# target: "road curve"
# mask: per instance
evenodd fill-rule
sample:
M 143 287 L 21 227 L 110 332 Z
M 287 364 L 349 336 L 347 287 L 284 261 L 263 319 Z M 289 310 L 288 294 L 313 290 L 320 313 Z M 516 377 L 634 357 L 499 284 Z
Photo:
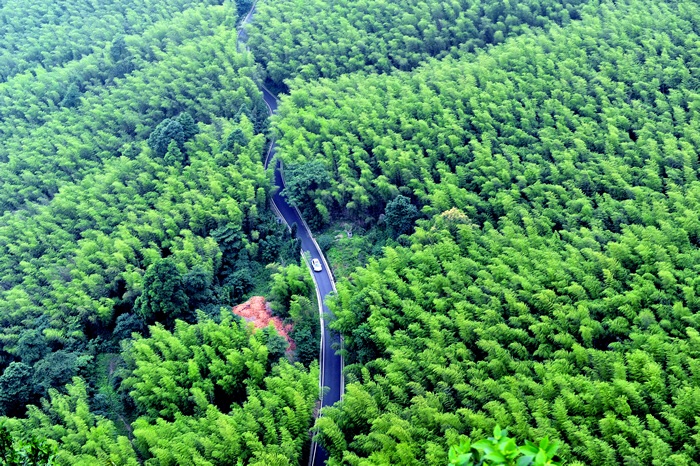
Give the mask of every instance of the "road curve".
M 335 291 L 335 284 L 328 264 L 305 221 L 296 207 L 291 206 L 281 194 L 284 184 L 281 162 L 275 156 L 277 147 L 274 138 L 270 145 L 264 164 L 266 170 L 270 162 L 274 162 L 274 182 L 278 189 L 272 199 L 272 206 L 276 214 L 291 228 L 292 224 L 297 224 L 297 237 L 300 238 L 302 251 L 308 256 L 309 261 L 314 258 L 320 259 L 324 269 L 320 272 L 314 272 L 309 268 L 314 279 L 318 301 L 322 333 L 320 349 L 320 378 L 321 396 L 320 403 L 321 407 L 329 406 L 340 400 L 344 391 L 344 381 L 342 373 L 344 362 L 342 357 L 336 354 L 336 350 L 342 347 L 342 343 L 339 335 L 328 328 L 327 321 L 332 314 L 325 304 L 325 299 L 331 292 Z M 314 466 L 324 465 L 328 457 L 327 452 L 314 441 L 311 446 L 309 465 Z M 260 85 L 264 100 L 271 115 L 277 111 L 278 99 L 264 85 Z M 245 33 L 242 27 L 251 21 L 256 7 L 257 0 L 242 22 L 238 35 L 239 39 L 245 39 Z

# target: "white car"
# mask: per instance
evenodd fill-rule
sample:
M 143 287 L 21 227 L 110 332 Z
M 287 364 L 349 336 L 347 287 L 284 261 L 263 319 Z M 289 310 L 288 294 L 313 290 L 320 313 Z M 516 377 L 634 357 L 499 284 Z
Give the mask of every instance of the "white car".
M 320 262 L 317 258 L 313 258 L 311 261 L 311 263 L 312 267 L 315 272 L 319 272 L 322 271 L 322 267 Z

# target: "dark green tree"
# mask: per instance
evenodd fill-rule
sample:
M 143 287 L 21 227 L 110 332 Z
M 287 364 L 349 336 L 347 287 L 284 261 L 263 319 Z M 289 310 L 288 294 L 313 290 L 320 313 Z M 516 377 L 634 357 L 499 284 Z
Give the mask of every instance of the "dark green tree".
M 148 139 L 148 144 L 157 156 L 164 157 L 168 151 L 171 141 L 174 141 L 179 149 L 182 150 L 184 146 L 185 138 L 184 130 L 182 124 L 175 120 L 171 119 L 165 119 L 160 123 L 150 135 Z
M 385 221 L 387 226 L 395 237 L 403 234 L 410 233 L 418 216 L 417 208 L 413 205 L 407 196 L 399 195 L 388 203 L 385 210 Z
M 252 104 L 249 111 L 247 106 L 244 111 L 252 123 L 255 134 L 261 133 L 265 132 L 268 126 L 269 114 L 269 110 L 260 92 L 256 92 L 251 98 Z
M 78 85 L 75 83 L 71 83 L 68 87 L 59 105 L 62 107 L 74 107 L 78 105 L 80 101 L 80 91 Z
M 113 339 L 119 341 L 130 338 L 132 337 L 132 333 L 144 334 L 147 329 L 146 324 L 141 316 L 134 313 L 129 312 L 119 316 L 116 320 L 113 332 Z
M 321 331 L 319 316 L 317 310 L 308 297 L 296 295 L 291 299 L 289 314 L 293 321 L 294 325 L 293 329 L 290 335 L 296 346 L 296 356 L 299 361 L 307 367 L 315 360 L 319 358 L 319 350 Z
M 35 400 L 35 393 L 33 381 L 34 369 L 30 366 L 20 362 L 12 362 L 4 371 L 0 379 L 0 411 L 7 416 L 24 416 L 27 406 Z
M 204 309 L 208 306 L 216 302 L 215 296 L 213 291 L 212 282 L 213 278 L 211 272 L 201 266 L 196 266 L 182 277 L 183 289 L 188 298 L 190 311 L 194 311 L 197 309 Z
M 236 3 L 237 10 L 239 18 L 243 19 L 248 13 L 253 4 L 253 0 L 237 0 Z
M 183 131 L 184 140 L 187 141 L 191 140 L 191 139 L 200 132 L 197 125 L 191 114 L 187 112 L 183 112 L 174 119 L 182 125 Z
M 109 56 L 113 63 L 117 63 L 124 59 L 128 57 L 129 54 L 124 36 L 122 35 L 114 38 L 109 48 Z
M 248 144 L 248 140 L 241 128 L 237 127 L 227 136 L 225 141 L 221 148 L 221 149 L 237 154 L 240 152 L 241 148 Z
M 253 289 L 254 283 L 252 279 L 250 270 L 243 268 L 235 271 L 228 276 L 225 281 L 223 287 L 226 292 L 224 298 L 226 301 L 235 303 L 241 301 L 244 296 Z
M 268 350 L 268 359 L 267 368 L 268 370 L 284 356 L 289 346 L 289 344 L 285 338 L 281 336 L 270 326 L 261 330 L 263 341 Z
M 323 161 L 317 159 L 297 165 L 292 165 L 285 168 L 285 187 L 282 193 L 287 199 L 289 203 L 299 208 L 306 220 L 313 226 L 318 226 L 322 224 L 323 220 L 316 209 L 313 199 L 315 191 L 327 187 L 330 180 L 330 176 Z
M 62 387 L 71 381 L 72 378 L 82 366 L 84 368 L 87 363 L 89 356 L 85 355 L 81 356 L 79 353 L 63 350 L 59 350 L 50 354 L 34 365 L 33 383 L 38 393 L 42 396 L 46 396 L 49 389 L 54 388 Z
M 39 331 L 35 329 L 29 329 L 21 333 L 17 345 L 17 354 L 23 362 L 30 365 L 43 358 L 50 350 L 50 349 L 43 334 Z
M 131 57 L 124 36 L 119 36 L 113 40 L 109 49 L 109 55 L 113 65 L 112 70 L 111 77 L 116 78 L 122 78 L 133 70 L 133 66 L 131 62 Z
M 156 261 L 149 267 L 144 275 L 143 293 L 136 299 L 135 309 L 147 323 L 160 322 L 169 327 L 174 323 L 175 319 L 186 317 L 188 313 L 188 298 L 183 286 L 182 277 L 174 261 L 170 257 Z

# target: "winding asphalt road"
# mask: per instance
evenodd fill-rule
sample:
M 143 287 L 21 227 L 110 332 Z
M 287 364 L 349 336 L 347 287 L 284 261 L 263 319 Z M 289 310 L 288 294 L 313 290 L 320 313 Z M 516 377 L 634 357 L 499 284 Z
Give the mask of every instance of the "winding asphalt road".
M 344 380 L 342 374 L 344 362 L 342 357 L 336 354 L 336 349 L 341 348 L 341 341 L 339 335 L 329 329 L 327 325 L 327 317 L 333 317 L 331 313 L 324 302 L 326 297 L 335 290 L 335 284 L 326 260 L 307 225 L 296 208 L 290 205 L 280 193 L 284 187 L 281 162 L 275 156 L 277 147 L 276 142 L 272 140 L 265 161 L 265 169 L 273 161 L 275 165 L 274 174 L 274 181 L 278 189 L 272 200 L 272 206 L 276 213 L 291 229 L 292 224 L 297 224 L 297 236 L 301 241 L 301 247 L 309 261 L 314 258 L 319 259 L 323 265 L 323 271 L 315 272 L 309 267 L 315 283 L 318 301 L 320 305 L 320 317 L 322 332 L 320 351 L 320 367 L 321 407 L 329 406 L 340 400 L 344 391 Z M 324 465 L 328 457 L 326 453 L 316 442 L 312 442 L 309 461 L 310 466 Z M 263 96 L 271 115 L 277 111 L 278 99 L 262 84 Z M 243 22 L 242 26 L 251 21 L 255 10 L 255 2 Z M 239 41 L 247 39 L 241 26 L 239 34 Z

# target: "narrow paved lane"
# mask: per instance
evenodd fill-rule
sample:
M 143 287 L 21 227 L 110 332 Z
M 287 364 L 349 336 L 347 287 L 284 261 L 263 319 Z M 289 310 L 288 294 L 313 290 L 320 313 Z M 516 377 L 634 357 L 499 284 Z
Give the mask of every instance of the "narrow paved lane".
M 312 272 L 316 288 L 317 295 L 320 306 L 320 315 L 322 334 L 320 353 L 320 385 L 324 391 L 321 400 L 321 407 L 329 406 L 340 400 L 344 389 L 344 383 L 342 373 L 344 361 L 335 351 L 342 346 L 339 335 L 329 329 L 327 325 L 327 317 L 333 316 L 325 304 L 325 298 L 335 290 L 335 285 L 327 262 L 307 225 L 303 220 L 298 209 L 289 205 L 284 197 L 280 194 L 284 186 L 280 162 L 275 158 L 276 150 L 276 144 L 273 139 L 265 160 L 265 169 L 273 160 L 275 164 L 274 181 L 278 189 L 272 200 L 275 212 L 288 226 L 297 225 L 297 236 L 301 239 L 301 250 L 309 254 L 309 260 L 316 258 L 320 260 L 324 269 L 320 272 Z M 309 465 L 318 466 L 325 464 L 328 454 L 314 441 L 311 446 Z M 276 112 L 278 103 L 277 98 L 266 88 L 262 85 L 263 96 L 271 115 Z M 241 26 L 251 22 L 254 15 L 256 0 Z M 239 32 L 237 46 L 247 38 L 242 26 Z
M 275 162 L 275 184 L 278 188 L 278 192 L 273 196 L 273 203 L 278 215 L 290 226 L 296 223 L 297 227 L 297 235 L 301 240 L 301 250 L 310 254 L 309 260 L 317 257 L 323 265 L 323 270 L 319 272 L 312 272 L 321 308 L 321 316 L 322 336 L 320 356 L 320 387 L 328 387 L 328 391 L 322 397 L 321 406 L 329 406 L 340 400 L 343 389 L 343 380 L 342 375 L 343 361 L 341 357 L 336 354 L 336 348 L 340 348 L 340 341 L 339 336 L 328 328 L 326 316 L 332 315 L 325 303 L 325 297 L 334 290 L 335 286 L 326 260 L 312 236 L 308 227 L 302 219 L 298 210 L 288 204 L 285 198 L 280 194 L 284 186 L 280 162 L 274 158 L 276 151 L 276 145 L 273 140 L 265 162 L 266 169 L 271 160 Z M 326 452 L 314 442 L 311 449 L 309 464 L 313 466 L 325 464 L 327 457 Z M 271 114 L 277 110 L 277 98 L 263 86 L 263 95 Z

